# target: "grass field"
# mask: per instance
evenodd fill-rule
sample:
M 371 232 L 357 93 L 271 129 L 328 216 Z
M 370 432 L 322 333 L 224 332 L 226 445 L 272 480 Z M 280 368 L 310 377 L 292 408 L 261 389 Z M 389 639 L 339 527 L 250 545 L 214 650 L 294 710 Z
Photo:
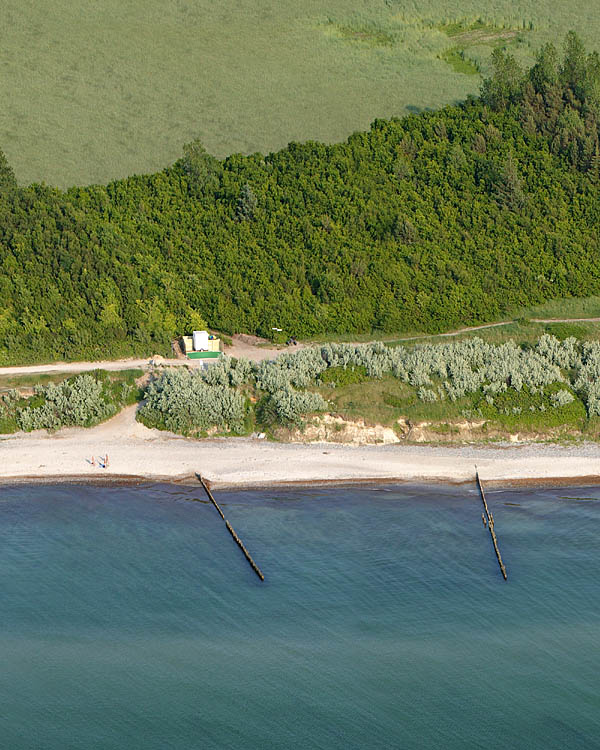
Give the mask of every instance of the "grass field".
M 293 3 L 288 0 L 239 0 L 235 4 L 198 0 L 100 0 L 93 4 L 82 0 L 2 0 L 1 6 L 0 143 L 23 184 L 41 180 L 61 186 L 106 181 L 131 174 L 156 170 L 178 158 L 184 143 L 198 136 L 212 154 L 221 156 L 234 152 L 272 151 L 294 140 L 316 139 L 331 142 L 367 127 L 373 119 L 438 107 L 477 92 L 492 46 L 509 43 L 521 61 L 531 61 L 535 49 L 548 38 L 559 42 L 568 28 L 575 28 L 591 48 L 597 46 L 600 17 L 593 3 L 567 2 L 558 5 L 550 0 L 459 0 L 451 6 L 438 0 L 318 0 Z

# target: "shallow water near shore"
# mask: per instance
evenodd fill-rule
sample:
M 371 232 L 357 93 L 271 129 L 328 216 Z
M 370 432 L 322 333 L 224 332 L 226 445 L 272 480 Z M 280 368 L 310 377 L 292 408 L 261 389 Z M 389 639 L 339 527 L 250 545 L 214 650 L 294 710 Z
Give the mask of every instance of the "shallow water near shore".
M 510 581 L 502 581 L 474 487 L 419 486 L 218 492 L 222 509 L 265 574 L 266 582 L 260 583 L 199 488 L 164 485 L 117 487 L 20 485 L 0 488 L 0 745 L 13 750 L 127 749 L 322 748 L 600 748 L 600 561 L 597 553 L 600 528 L 600 488 L 489 491 L 488 499 Z

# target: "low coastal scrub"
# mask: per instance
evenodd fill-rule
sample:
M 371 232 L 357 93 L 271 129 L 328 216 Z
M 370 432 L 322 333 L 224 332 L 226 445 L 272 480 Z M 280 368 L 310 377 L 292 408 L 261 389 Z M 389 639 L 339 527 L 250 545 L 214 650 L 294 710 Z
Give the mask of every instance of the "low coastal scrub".
M 112 416 L 123 406 L 135 403 L 141 396 L 140 390 L 135 383 L 135 378 L 140 372 L 134 371 L 112 374 L 102 371 L 95 371 L 74 376 L 57 383 L 51 382 L 46 385 L 37 384 L 33 388 L 33 395 L 25 395 L 16 388 L 10 389 L 0 395 L 0 433 L 14 432 L 18 430 L 29 431 L 40 429 L 56 430 L 62 427 L 71 426 L 91 427 Z
M 245 403 L 244 397 L 231 386 L 230 377 L 236 370 L 230 359 L 223 364 L 206 371 L 191 371 L 180 368 L 167 370 L 155 381 L 150 384 L 145 395 L 145 403 L 138 413 L 138 417 L 145 425 L 186 435 L 192 435 L 213 428 L 235 432 L 240 432 L 244 421 Z
M 204 370 L 167 369 L 148 386 L 145 395 L 145 402 L 138 414 L 138 419 L 147 426 L 187 435 L 205 434 L 208 430 L 244 434 L 257 422 L 270 427 L 275 425 L 300 426 L 305 414 L 324 410 L 328 404 L 318 393 L 294 389 L 288 381 L 270 382 L 268 386 L 257 380 L 258 369 L 245 359 L 224 358 L 221 362 Z M 257 391 L 264 391 L 258 407 L 254 408 L 257 398 L 252 394 Z
M 319 393 L 308 391 L 297 391 L 289 386 L 285 386 L 266 397 L 258 413 L 259 421 L 264 427 L 272 427 L 277 424 L 283 425 L 287 427 L 302 427 L 303 417 L 310 413 L 324 411 L 327 407 L 327 403 Z
M 43 428 L 53 430 L 66 425 L 92 426 L 116 413 L 124 405 L 145 398 L 137 417 L 148 426 L 191 436 L 214 434 L 249 434 L 257 430 L 285 439 L 287 429 L 301 430 L 309 418 L 326 411 L 346 419 L 398 428 L 401 423 L 423 421 L 449 425 L 461 421 L 484 423 L 501 432 L 570 430 L 574 433 L 595 435 L 600 419 L 600 342 L 543 335 L 536 341 L 519 345 L 511 341 L 495 344 L 476 338 L 459 341 L 408 346 L 388 346 L 380 342 L 365 344 L 331 343 L 283 353 L 277 359 L 257 363 L 226 357 L 204 369 L 166 368 L 141 392 L 134 379 L 139 372 L 109 373 L 98 371 L 26 389 L 11 388 L 0 394 L 0 433 Z
M 52 384 L 36 388 L 36 397 L 33 404 L 19 411 L 17 419 L 20 428 L 25 431 L 45 428 L 52 430 L 68 425 L 91 426 L 113 415 L 116 411 L 116 405 L 103 398 L 103 384 L 89 375 L 81 375 L 56 385 Z M 42 402 L 35 406 L 36 401 Z
M 244 433 L 257 427 L 272 431 L 279 426 L 298 428 L 309 415 L 329 410 L 353 418 L 388 424 L 401 417 L 443 420 L 450 418 L 488 421 L 506 429 L 549 429 L 567 424 L 581 429 L 588 419 L 600 416 L 600 342 L 581 342 L 572 337 L 562 340 L 544 333 L 534 345 L 518 345 L 511 341 L 497 346 L 476 338 L 458 342 L 391 347 L 379 342 L 367 344 L 326 344 L 279 355 L 275 360 L 253 363 L 227 358 L 203 371 L 167 370 L 148 388 L 140 416 L 146 424 L 186 434 L 197 434 L 210 429 Z

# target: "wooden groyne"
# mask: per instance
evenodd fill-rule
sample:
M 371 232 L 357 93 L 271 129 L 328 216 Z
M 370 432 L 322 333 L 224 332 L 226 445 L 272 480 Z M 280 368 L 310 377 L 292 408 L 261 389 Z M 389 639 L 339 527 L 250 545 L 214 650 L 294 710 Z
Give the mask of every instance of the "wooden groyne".
M 209 499 L 216 509 L 224 521 L 226 520 L 224 515 L 220 507 L 214 498 L 209 488 L 200 474 L 196 474 L 197 478 L 201 483 Z
M 265 580 L 263 573 L 253 559 L 245 546 L 227 519 L 226 519 L 222 510 L 214 498 L 208 486 L 200 474 L 195 474 L 203 487 L 209 499 L 225 522 L 226 527 L 232 537 L 243 553 L 251 567 L 259 578 L 263 581 Z
M 482 516 L 485 524 L 485 519 L 487 516 L 487 524 L 489 529 L 498 563 L 505 582 L 507 579 L 507 575 L 506 568 L 503 562 L 500 552 L 497 539 L 494 528 L 494 520 L 493 516 L 490 512 L 487 504 L 484 489 L 476 466 L 476 479 L 480 492 L 485 512 L 485 517 Z
M 263 574 L 251 556 L 241 540 L 227 519 L 225 523 L 228 530 L 235 541 L 242 551 L 250 565 L 259 578 L 264 582 L 264 576 Z

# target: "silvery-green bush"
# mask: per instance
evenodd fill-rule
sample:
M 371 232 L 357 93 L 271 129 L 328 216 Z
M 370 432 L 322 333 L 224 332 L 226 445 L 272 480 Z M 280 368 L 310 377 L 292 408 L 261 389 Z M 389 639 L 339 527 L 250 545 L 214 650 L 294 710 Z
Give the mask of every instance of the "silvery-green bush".
M 429 402 L 446 399 L 455 400 L 481 391 L 489 404 L 495 404 L 495 397 L 511 389 L 520 391 L 525 387 L 531 394 L 541 394 L 548 386 L 559 383 L 569 385 L 585 400 L 589 415 L 600 414 L 600 342 L 581 344 L 572 338 L 561 341 L 551 335 L 542 335 L 534 347 L 521 347 L 510 341 L 500 345 L 489 344 L 478 338 L 439 344 L 419 344 L 409 347 L 389 347 L 380 342 L 365 344 L 327 344 L 284 353 L 274 360 L 251 364 L 248 360 L 223 357 L 216 365 L 191 373 L 184 370 L 168 371 L 149 387 L 143 414 L 177 432 L 188 432 L 213 426 L 235 429 L 243 422 L 243 398 L 235 391 L 240 385 L 251 383 L 268 394 L 262 405 L 262 414 L 276 422 L 297 426 L 304 415 L 327 408 L 327 402 L 309 390 L 321 373 L 331 367 L 351 368 L 364 367 L 368 376 L 377 378 L 390 374 L 416 388 L 418 399 Z M 564 387 L 550 397 L 552 405 L 558 408 L 571 402 L 574 396 Z M 515 407 L 505 411 L 515 414 Z
M 321 411 L 327 409 L 327 403 L 320 394 L 308 391 L 297 391 L 287 386 L 269 395 L 263 409 L 263 414 L 268 415 L 266 420 L 289 426 L 301 426 L 303 417 L 310 413 Z
M 569 383 L 586 401 L 589 415 L 600 414 L 600 342 L 581 344 L 573 337 L 563 341 L 544 333 L 533 348 L 521 347 L 510 341 L 500 345 L 489 344 L 476 337 L 462 341 L 439 344 L 420 344 L 410 347 L 388 347 L 380 342 L 365 344 L 327 344 L 304 349 L 296 353 L 285 353 L 273 361 L 260 363 L 254 367 L 257 386 L 272 394 L 287 387 L 306 388 L 328 367 L 348 367 L 363 366 L 370 377 L 380 377 L 389 373 L 418 389 L 416 394 L 423 400 L 432 400 L 434 396 L 456 400 L 481 389 L 486 396 L 494 397 L 510 388 L 520 392 L 525 387 L 534 394 L 543 392 L 547 386 L 557 383 Z M 573 370 L 577 375 L 571 383 L 570 374 Z
M 581 355 L 575 366 L 577 374 L 573 386 L 576 391 L 582 394 L 586 401 L 588 416 L 600 416 L 600 342 L 583 342 Z
M 574 337 L 570 337 L 562 341 L 551 335 L 543 334 L 538 341 L 536 346 L 536 350 L 544 359 L 565 369 L 574 367 L 580 362 L 580 354 L 578 342 Z
M 0 395 L 0 409 L 7 409 L 13 406 L 20 399 L 19 391 L 15 389 L 9 389 Z
M 575 397 L 568 391 L 563 389 L 555 393 L 551 394 L 550 398 L 553 406 L 556 408 L 559 408 L 573 402 Z
M 235 358 L 224 356 L 216 363 L 210 365 L 204 369 L 197 371 L 198 377 L 202 378 L 208 385 L 229 386 L 236 387 L 248 381 L 253 372 L 252 363 L 246 358 Z
M 38 429 L 57 429 L 63 426 L 90 426 L 112 416 L 116 411 L 116 406 L 106 400 L 103 394 L 103 384 L 87 373 L 56 384 L 52 383 L 45 386 L 35 386 L 35 394 L 44 398 L 44 403 L 36 407 L 27 407 L 18 411 L 17 422 L 22 430 L 27 431 Z
M 330 366 L 334 366 L 323 357 L 322 350 L 316 347 L 302 349 L 294 353 L 283 353 L 272 361 L 263 361 L 255 365 L 256 385 L 261 389 L 273 394 L 289 385 L 298 388 L 304 388 L 316 379 L 318 375 Z
M 454 399 L 476 391 L 485 384 L 498 392 L 507 386 L 520 390 L 524 385 L 535 391 L 555 382 L 565 380 L 560 368 L 576 366 L 579 356 L 574 339 L 561 342 L 550 336 L 543 336 L 534 350 L 524 350 L 512 342 L 501 345 L 489 344 L 478 338 L 443 344 L 424 344 L 411 347 L 387 347 L 381 342 L 360 345 L 346 344 L 330 344 L 305 349 L 295 353 L 287 353 L 270 362 L 263 362 L 256 366 L 256 382 L 261 389 L 273 392 L 287 384 L 297 387 L 306 387 L 327 367 L 345 367 L 364 366 L 369 376 L 376 377 L 389 373 L 418 388 L 431 386 L 433 377 L 442 380 L 446 390 Z
M 151 425 L 161 426 L 176 433 L 188 434 L 214 427 L 236 431 L 241 429 L 244 418 L 244 398 L 229 385 L 228 368 L 217 370 L 212 383 L 205 381 L 205 375 L 211 371 L 190 371 L 184 368 L 171 368 L 164 371 L 157 380 L 150 383 L 145 394 L 146 401 L 140 412 L 141 419 Z

